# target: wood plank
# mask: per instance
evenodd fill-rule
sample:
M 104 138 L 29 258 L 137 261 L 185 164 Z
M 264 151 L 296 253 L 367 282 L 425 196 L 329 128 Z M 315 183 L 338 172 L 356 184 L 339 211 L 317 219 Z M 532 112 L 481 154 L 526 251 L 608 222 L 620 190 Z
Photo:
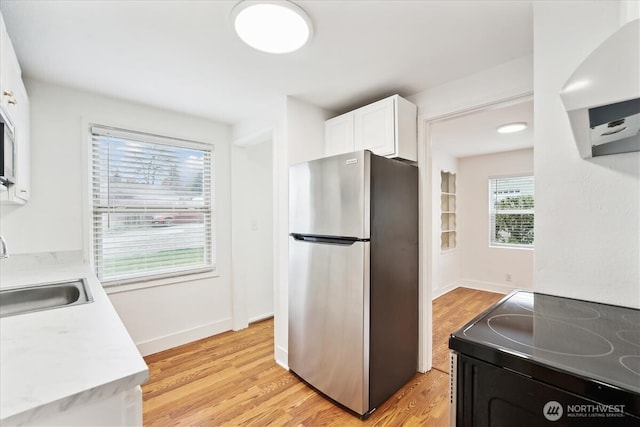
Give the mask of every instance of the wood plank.
M 503 294 L 488 292 L 466 288 L 457 288 L 433 300 L 433 357 L 432 364 L 433 368 L 445 373 L 449 373 L 449 358 L 448 341 L 450 334 L 463 326 L 479 314 L 504 297 Z
M 348 426 L 448 426 L 448 335 L 503 295 L 465 289 L 457 289 L 434 301 L 434 366 L 437 359 L 439 367 L 425 374 L 417 373 L 408 383 L 385 402 L 365 421 L 342 409 L 300 381 L 273 361 L 273 319 L 251 324 L 246 330 L 224 333 L 145 357 L 150 370 L 150 379 L 143 387 L 143 418 L 145 426 Z

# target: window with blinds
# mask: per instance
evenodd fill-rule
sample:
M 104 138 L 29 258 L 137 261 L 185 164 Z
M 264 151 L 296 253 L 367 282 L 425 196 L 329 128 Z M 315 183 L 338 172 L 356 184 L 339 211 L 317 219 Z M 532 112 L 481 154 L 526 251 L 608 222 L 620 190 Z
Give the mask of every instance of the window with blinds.
M 490 236 L 489 241 L 491 246 L 504 246 L 533 247 L 534 241 L 534 176 L 521 176 L 520 177 L 494 178 L 489 179 L 489 222 Z
M 105 284 L 181 274 L 215 269 L 212 199 L 212 147 L 205 144 L 92 125 L 91 134 L 92 251 L 97 276 Z

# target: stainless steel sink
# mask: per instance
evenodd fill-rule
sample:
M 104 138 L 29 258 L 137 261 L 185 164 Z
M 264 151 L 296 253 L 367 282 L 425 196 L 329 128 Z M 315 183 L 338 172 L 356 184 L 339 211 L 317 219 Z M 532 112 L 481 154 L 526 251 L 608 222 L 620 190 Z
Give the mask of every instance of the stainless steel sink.
M 46 310 L 88 303 L 94 301 L 85 278 L 72 280 L 40 284 L 28 286 L 5 289 L 0 291 L 0 317 L 5 317 L 38 311 Z

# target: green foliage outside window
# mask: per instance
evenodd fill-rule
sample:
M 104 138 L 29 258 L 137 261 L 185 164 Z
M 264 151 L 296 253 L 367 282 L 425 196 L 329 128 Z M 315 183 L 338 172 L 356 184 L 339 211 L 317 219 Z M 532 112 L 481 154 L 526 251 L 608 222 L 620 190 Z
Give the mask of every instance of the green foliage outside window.
M 495 226 L 493 239 L 495 243 L 521 245 L 533 245 L 534 239 L 534 216 L 533 212 L 534 204 L 534 198 L 530 195 L 521 195 L 523 196 L 506 197 L 495 204 Z

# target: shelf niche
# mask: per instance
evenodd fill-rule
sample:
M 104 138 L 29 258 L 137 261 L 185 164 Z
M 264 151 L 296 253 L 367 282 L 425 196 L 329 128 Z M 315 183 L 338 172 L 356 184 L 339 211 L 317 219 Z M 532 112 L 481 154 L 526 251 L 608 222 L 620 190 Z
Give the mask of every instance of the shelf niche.
M 445 171 L 441 171 L 441 227 L 441 251 L 447 251 L 456 248 L 456 174 Z

